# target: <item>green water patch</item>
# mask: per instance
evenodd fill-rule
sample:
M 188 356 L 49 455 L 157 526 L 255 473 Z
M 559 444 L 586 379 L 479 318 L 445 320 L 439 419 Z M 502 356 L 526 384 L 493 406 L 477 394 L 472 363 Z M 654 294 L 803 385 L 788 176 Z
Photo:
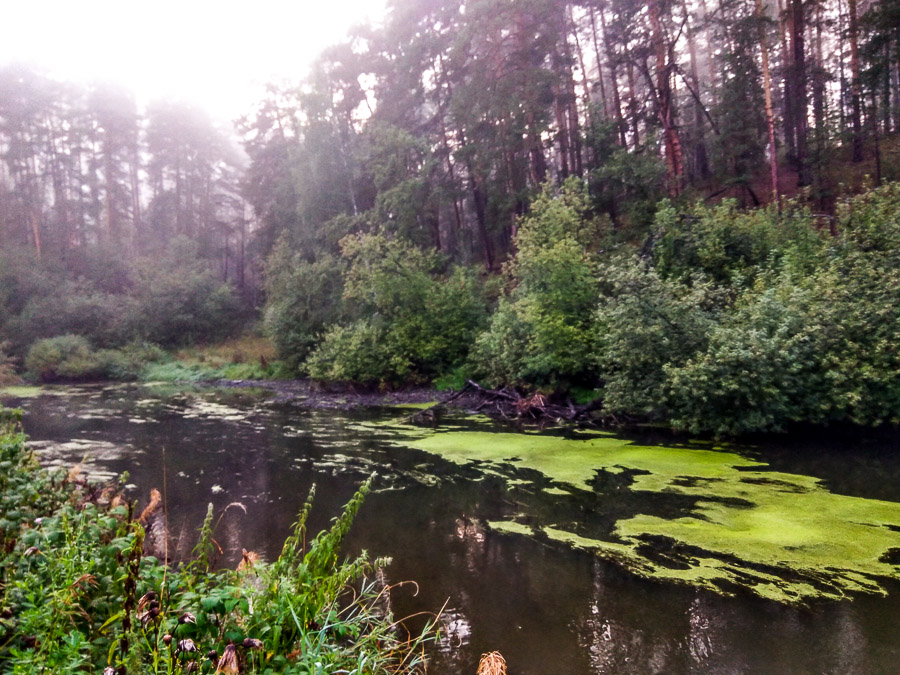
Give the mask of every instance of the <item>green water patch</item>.
M 7 398 L 15 398 L 19 399 L 32 398 L 36 397 L 44 393 L 42 388 L 37 386 L 9 386 L 0 388 L 0 397 Z
M 391 404 L 391 407 L 403 410 L 424 410 L 433 407 L 439 403 L 438 401 L 427 401 L 429 402 L 411 403 L 399 403 Z
M 889 578 L 900 579 L 900 503 L 830 493 L 816 477 L 770 471 L 765 463 L 715 446 L 644 446 L 608 433 L 563 437 L 558 434 L 428 430 L 398 427 L 395 443 L 432 453 L 461 466 L 474 467 L 488 475 L 504 475 L 513 491 L 533 472 L 540 472 L 540 486 L 551 505 L 582 497 L 579 508 L 548 507 L 535 514 L 489 523 L 494 530 L 512 534 L 524 534 L 591 550 L 647 578 L 691 584 L 729 595 L 742 588 L 763 597 L 791 604 L 803 604 L 818 598 L 839 599 L 858 593 L 886 593 L 882 582 Z

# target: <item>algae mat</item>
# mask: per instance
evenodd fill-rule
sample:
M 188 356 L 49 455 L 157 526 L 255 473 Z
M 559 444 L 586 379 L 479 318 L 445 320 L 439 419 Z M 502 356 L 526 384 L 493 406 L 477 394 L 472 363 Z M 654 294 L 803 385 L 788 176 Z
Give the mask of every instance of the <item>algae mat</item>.
M 591 514 L 550 523 L 528 515 L 490 524 L 495 530 L 537 536 L 589 549 L 645 577 L 687 583 L 729 594 L 741 588 L 780 602 L 802 604 L 817 598 L 842 598 L 857 593 L 884 593 L 884 579 L 900 578 L 900 504 L 830 493 L 817 478 L 768 470 L 766 464 L 732 452 L 708 447 L 642 446 L 612 435 L 594 434 L 572 437 L 531 433 L 495 433 L 483 431 L 428 431 L 397 425 L 395 443 L 429 452 L 461 465 L 473 466 L 487 473 L 503 475 L 520 483 L 525 469 L 539 472 L 541 490 L 550 500 L 604 491 L 598 477 L 618 477 L 618 494 L 598 495 L 601 511 L 605 503 L 612 511 L 623 500 L 621 485 L 627 488 L 628 513 L 603 532 L 591 531 Z M 659 504 L 669 499 L 677 506 L 663 516 L 641 502 Z

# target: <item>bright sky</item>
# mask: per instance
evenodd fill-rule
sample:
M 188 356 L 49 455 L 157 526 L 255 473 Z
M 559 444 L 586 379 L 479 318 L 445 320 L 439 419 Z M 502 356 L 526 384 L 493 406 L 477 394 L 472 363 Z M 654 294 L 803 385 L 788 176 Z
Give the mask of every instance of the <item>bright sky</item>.
M 305 76 L 309 65 L 322 49 L 341 40 L 352 25 L 381 20 L 385 8 L 382 0 L 213 0 L 0 0 L 0 65 L 15 61 L 40 65 L 62 79 L 86 82 L 97 80 L 120 83 L 135 93 L 141 105 L 154 98 L 179 98 L 202 106 L 215 118 L 225 122 L 249 111 L 265 82 L 275 80 L 299 81 Z

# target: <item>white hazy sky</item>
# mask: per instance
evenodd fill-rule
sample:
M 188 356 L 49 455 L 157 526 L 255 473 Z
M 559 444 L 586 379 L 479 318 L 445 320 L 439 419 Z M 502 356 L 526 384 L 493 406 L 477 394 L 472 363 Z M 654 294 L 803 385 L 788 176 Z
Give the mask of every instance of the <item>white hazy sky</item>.
M 120 83 L 135 93 L 141 105 L 154 98 L 179 98 L 202 106 L 215 118 L 225 122 L 249 111 L 263 83 L 273 80 L 300 81 L 320 50 L 341 40 L 352 25 L 382 20 L 385 0 L 243 0 L 142 0 L 0 0 L 0 64 L 16 61 L 35 64 L 64 79 L 83 82 L 98 80 Z

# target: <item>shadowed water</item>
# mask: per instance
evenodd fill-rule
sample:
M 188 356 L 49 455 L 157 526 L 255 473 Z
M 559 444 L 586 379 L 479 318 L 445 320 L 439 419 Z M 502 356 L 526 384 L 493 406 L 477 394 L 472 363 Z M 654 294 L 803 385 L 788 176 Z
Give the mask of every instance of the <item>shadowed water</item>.
M 134 496 L 144 498 L 151 487 L 165 488 L 173 557 L 189 555 L 208 502 L 225 513 L 215 534 L 226 564 L 234 564 L 244 547 L 274 559 L 312 482 L 318 485 L 311 530 L 322 529 L 370 473 L 377 471 L 376 491 L 368 497 L 347 540 L 347 554 L 365 548 L 374 556 L 392 556 L 388 581 L 416 580 L 421 591 L 405 586 L 393 595 L 395 616 L 439 609 L 446 602 L 443 649 L 435 655 L 433 673 L 474 673 L 480 653 L 499 649 L 506 657 L 512 673 L 706 673 L 895 673 L 900 651 L 895 627 L 900 624 L 900 585 L 888 578 L 879 582 L 888 595 L 857 595 L 853 601 L 813 601 L 801 609 L 766 600 L 738 587 L 731 598 L 686 585 L 635 576 L 619 564 L 545 537 L 493 532 L 487 523 L 518 521 L 529 525 L 562 524 L 570 531 L 601 538 L 638 514 L 663 520 L 683 516 L 697 507 L 696 485 L 686 481 L 658 492 L 630 490 L 636 480 L 649 480 L 639 469 L 603 471 L 585 477 L 589 489 L 574 489 L 520 463 L 484 466 L 410 447 L 378 423 L 397 418 L 399 410 L 372 410 L 361 413 L 305 410 L 248 391 L 191 392 L 167 388 L 92 386 L 62 389 L 18 402 L 26 409 L 25 427 L 44 461 L 70 465 L 87 458 L 87 470 L 96 475 L 129 472 Z M 847 437 L 792 445 L 789 455 L 774 445 L 742 451 L 748 464 L 763 462 L 780 475 L 813 476 L 834 494 L 900 503 L 900 466 L 895 439 Z M 456 421 L 463 430 L 491 430 L 483 424 Z

